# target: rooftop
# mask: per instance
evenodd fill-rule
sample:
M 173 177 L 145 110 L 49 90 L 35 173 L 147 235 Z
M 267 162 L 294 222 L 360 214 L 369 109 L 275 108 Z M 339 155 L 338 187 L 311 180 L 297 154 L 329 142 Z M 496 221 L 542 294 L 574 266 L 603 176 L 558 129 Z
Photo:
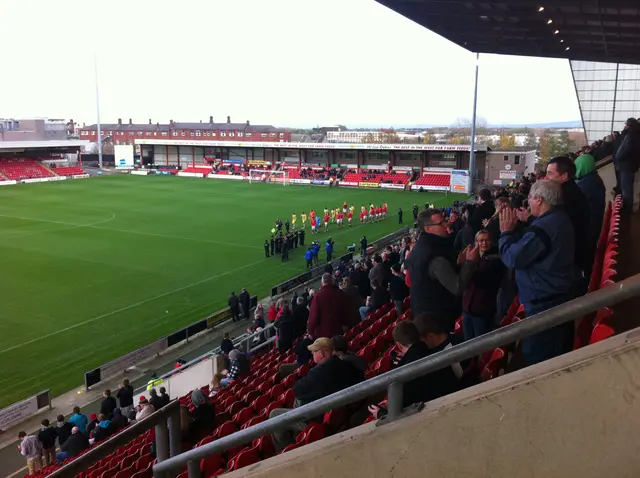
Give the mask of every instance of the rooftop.
M 381 4 L 472 52 L 557 58 L 586 61 L 640 64 L 640 1 L 632 0 L 450 0 L 376 0 Z

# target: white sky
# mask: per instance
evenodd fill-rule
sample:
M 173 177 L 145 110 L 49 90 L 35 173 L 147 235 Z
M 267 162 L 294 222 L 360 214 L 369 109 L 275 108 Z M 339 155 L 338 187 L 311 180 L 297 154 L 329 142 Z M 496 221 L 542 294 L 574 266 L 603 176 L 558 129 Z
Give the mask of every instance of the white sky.
M 234 120 L 283 126 L 345 124 L 349 125 L 450 124 L 458 117 L 471 117 L 475 55 L 370 0 L 112 0 L 0 0 L 0 31 L 3 38 L 0 63 L 0 117 L 35 117 L 74 118 L 77 122 L 95 123 L 94 50 L 98 50 L 102 122 L 129 121 L 197 121 L 213 115 L 216 121 Z M 579 120 L 580 116 L 568 61 L 485 55 L 481 56 L 478 113 L 492 124 L 534 123 Z

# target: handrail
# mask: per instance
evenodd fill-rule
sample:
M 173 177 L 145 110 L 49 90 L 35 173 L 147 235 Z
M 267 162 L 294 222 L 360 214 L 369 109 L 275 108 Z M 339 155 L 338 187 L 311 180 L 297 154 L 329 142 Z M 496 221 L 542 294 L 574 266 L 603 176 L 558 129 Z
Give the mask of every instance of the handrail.
M 159 376 L 156 380 L 163 380 L 169 378 L 175 374 L 180 372 L 193 365 L 198 363 L 204 359 L 221 352 L 220 346 L 216 348 L 188 361 L 188 362 Z M 260 332 L 255 332 L 251 334 L 246 333 L 233 340 L 234 346 L 237 347 L 245 343 L 245 350 L 252 352 L 259 350 L 264 343 L 253 349 L 250 349 L 251 345 L 251 340 L 255 337 L 274 327 L 274 324 L 269 324 Z M 135 390 L 136 393 L 146 390 L 147 384 L 144 384 Z M 273 341 L 268 341 L 266 342 L 270 343 Z
M 156 434 L 157 456 L 158 462 L 168 459 L 169 455 L 176 456 L 180 451 L 180 400 L 174 400 L 167 405 L 146 418 L 132 425 L 98 445 L 61 468 L 47 476 L 53 478 L 71 478 L 112 453 L 119 448 L 129 443 L 144 432 L 156 427 Z M 167 420 L 169 425 L 167 430 Z
M 368 380 L 265 421 L 181 454 L 154 466 L 153 473 L 155 478 L 174 476 L 188 466 L 189 478 L 196 478 L 199 473 L 199 460 L 211 455 L 225 451 L 233 447 L 248 444 L 253 440 L 276 431 L 286 426 L 321 415 L 327 411 L 344 406 L 388 389 L 388 420 L 396 419 L 402 410 L 402 384 L 408 381 L 461 361 L 475 357 L 484 352 L 527 337 L 533 334 L 582 317 L 601 308 L 613 305 L 636 296 L 640 295 L 640 273 L 620 282 L 565 303 L 526 319 L 481 336 Z

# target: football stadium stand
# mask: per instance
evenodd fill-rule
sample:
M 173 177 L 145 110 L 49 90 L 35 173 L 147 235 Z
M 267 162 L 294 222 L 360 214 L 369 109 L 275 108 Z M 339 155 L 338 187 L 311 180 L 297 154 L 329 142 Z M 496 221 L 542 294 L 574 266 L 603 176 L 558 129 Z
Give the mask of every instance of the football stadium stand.
M 0 173 L 4 176 L 11 180 L 20 180 L 52 177 L 56 175 L 52 172 L 41 163 L 32 159 L 20 158 L 15 159 L 10 159 L 0 160 Z
M 52 170 L 58 175 L 61 176 L 65 176 L 69 177 L 85 175 L 87 174 L 81 167 L 75 166 L 68 166 L 66 167 L 58 167 Z
M 278 408 L 294 408 L 294 384 L 305 377 L 314 366 L 313 361 L 297 366 L 294 372 L 284 378 L 278 373 L 282 365 L 296 363 L 295 345 L 281 354 L 275 347 L 262 354 L 257 353 L 250 358 L 250 371 L 207 399 L 216 409 L 215 421 L 202 428 L 190 448 L 196 449 L 268 420 L 271 412 Z M 409 298 L 403 301 L 401 316 L 390 302 L 372 313 L 345 334 L 349 348 L 367 363 L 365 379 L 372 379 L 391 370 L 394 346 L 393 331 L 398 322 L 412 319 Z M 153 465 L 156 461 L 150 450 L 155 438 L 153 429 L 101 459 L 76 476 L 83 478 L 151 478 Z M 616 275 L 621 198 L 617 197 L 615 201 L 607 205 L 589 285 L 590 293 L 612 285 Z M 270 434 L 264 434 L 244 446 L 237 446 L 198 460 L 198 468 L 204 478 L 213 477 L 254 464 L 278 454 Z M 280 453 L 287 453 L 349 428 L 349 419 L 359 406 L 335 407 L 309 423 L 295 438 L 295 442 L 285 447 Z M 484 352 L 464 369 L 464 376 L 477 376 L 482 383 L 505 374 L 511 361 L 519 354 L 516 342 Z M 612 314 L 610 308 L 600 308 L 594 322 L 583 319 L 576 328 L 574 348 L 596 343 L 612 336 L 614 331 L 607 321 Z M 524 317 L 524 310 L 516 298 L 498 327 L 502 328 L 520 322 Z M 36 476 L 46 477 L 84 455 L 86 451 L 77 457 L 64 460 L 61 465 L 50 465 L 37 472 Z M 181 406 L 193 413 L 194 407 L 190 393 L 177 399 Z M 208 384 L 193 384 L 208 396 L 211 390 Z M 462 317 L 456 323 L 455 334 L 462 336 Z M 364 422 L 375 421 L 375 416 L 369 416 Z M 186 468 L 178 476 L 187 477 Z
M 427 173 L 422 176 L 416 181 L 415 186 L 433 186 L 437 187 L 450 188 L 451 175 L 446 173 L 441 174 L 435 173 Z

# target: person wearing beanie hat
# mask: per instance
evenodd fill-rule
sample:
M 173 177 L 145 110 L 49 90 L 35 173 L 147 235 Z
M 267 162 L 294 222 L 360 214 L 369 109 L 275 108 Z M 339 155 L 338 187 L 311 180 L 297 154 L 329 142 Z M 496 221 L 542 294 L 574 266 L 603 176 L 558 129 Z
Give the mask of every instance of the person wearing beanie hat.
M 137 411 L 135 421 L 139 421 L 153 414 L 155 410 L 153 406 L 150 404 L 145 396 L 139 396 L 139 403 L 136 409 Z
M 590 154 L 583 154 L 575 160 L 577 185 L 583 193 L 587 200 L 589 208 L 588 237 L 585 239 L 587 243 L 586 247 L 588 256 L 587 261 L 589 268 L 585 272 L 586 276 L 590 277 L 591 270 L 594 260 L 605 211 L 605 206 L 606 188 L 602 179 L 596 169 L 595 158 Z
M 220 385 L 224 388 L 234 381 L 249 373 L 249 364 L 246 356 L 236 349 L 229 352 L 230 368 L 229 370 L 223 370 L 221 375 L 226 375 L 226 377 L 222 379 Z
M 89 422 L 86 428 L 86 435 L 89 436 L 92 431 L 99 422 L 98 422 L 96 413 L 91 413 L 89 417 Z

